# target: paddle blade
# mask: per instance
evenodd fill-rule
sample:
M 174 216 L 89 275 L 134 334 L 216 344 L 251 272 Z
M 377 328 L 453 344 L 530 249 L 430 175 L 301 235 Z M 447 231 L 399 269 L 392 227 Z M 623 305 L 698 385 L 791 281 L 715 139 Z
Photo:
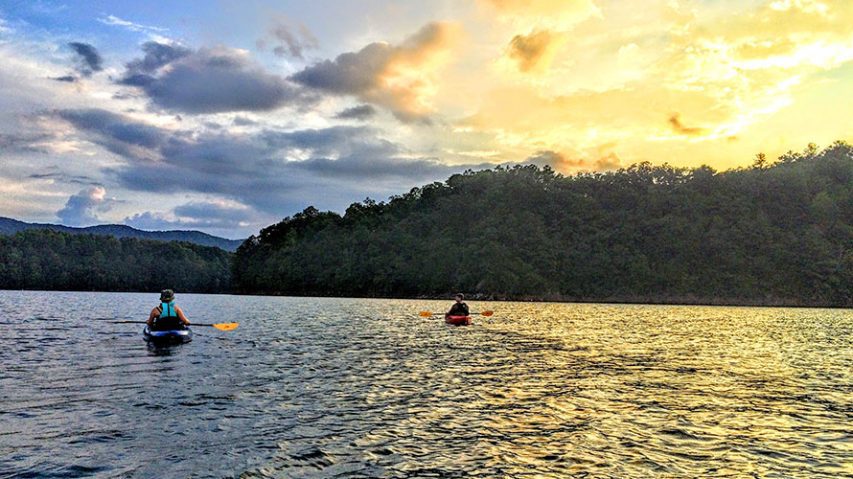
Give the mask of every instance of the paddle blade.
M 239 325 L 239 323 L 219 323 L 217 324 L 213 324 L 212 326 L 217 329 L 223 331 L 230 331 L 236 329 Z
M 432 312 L 426 311 L 422 311 L 418 314 L 422 317 L 430 317 L 434 314 Z
M 480 314 L 482 314 L 482 316 L 491 316 L 495 313 L 492 311 L 484 311 Z

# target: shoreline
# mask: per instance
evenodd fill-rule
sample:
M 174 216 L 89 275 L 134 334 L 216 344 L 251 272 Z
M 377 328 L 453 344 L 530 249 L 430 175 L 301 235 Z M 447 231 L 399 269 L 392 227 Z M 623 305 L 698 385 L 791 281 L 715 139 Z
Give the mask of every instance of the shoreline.
M 806 304 L 798 301 L 775 298 L 758 299 L 706 298 L 691 296 L 651 297 L 626 296 L 603 298 L 572 298 L 555 295 L 541 296 L 512 296 L 473 294 L 466 294 L 466 301 L 579 304 L 647 305 L 652 306 L 760 307 L 773 308 L 818 309 L 853 309 L 853 306 L 848 306 L 816 303 Z M 200 294 L 269 297 L 356 299 L 417 300 L 451 301 L 453 294 L 408 296 L 370 295 L 351 296 L 312 293 L 301 294 L 274 292 L 244 292 L 230 291 L 208 292 L 181 291 L 182 294 Z M 158 291 L 116 290 L 86 290 L 0 289 L 0 291 L 19 292 L 72 293 L 123 293 L 154 294 Z
M 470 294 L 464 292 L 466 301 L 545 303 L 576 304 L 607 304 L 630 305 L 693 306 L 750 307 L 763 307 L 813 309 L 853 309 L 853 305 L 849 306 L 815 303 L 804 303 L 794 300 L 786 300 L 778 298 L 770 298 L 762 300 L 722 298 L 715 298 L 711 299 L 691 296 L 674 297 L 643 298 L 636 296 L 628 296 L 601 298 L 574 298 L 554 295 L 542 296 L 513 296 Z M 238 296 L 270 296 L 312 298 L 366 299 L 413 300 L 440 300 L 452 301 L 454 293 L 449 293 L 440 295 L 394 296 L 374 295 L 346 296 L 331 294 L 320 294 L 316 293 L 304 294 L 260 292 L 232 292 L 227 294 Z

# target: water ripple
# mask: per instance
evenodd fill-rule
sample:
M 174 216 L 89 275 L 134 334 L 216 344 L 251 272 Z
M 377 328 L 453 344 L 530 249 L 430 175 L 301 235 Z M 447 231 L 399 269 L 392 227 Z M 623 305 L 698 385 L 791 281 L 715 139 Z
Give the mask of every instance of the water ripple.
M 0 326 L 0 477 L 231 477 L 235 478 L 422 477 L 619 477 L 840 477 L 853 475 L 853 315 L 848 310 L 493 303 L 476 305 L 499 312 L 494 318 L 479 318 L 471 327 L 453 327 L 415 316 L 418 310 L 439 310 L 446 304 L 426 301 L 354 300 L 181 295 L 179 301 L 194 321 L 221 321 L 221 311 L 230 311 L 241 326 L 229 333 L 198 327 L 193 343 L 169 348 L 147 348 L 139 326 L 110 324 L 109 319 L 127 320 L 150 309 L 152 296 L 132 294 L 0 292 L 0 308 L 10 312 Z

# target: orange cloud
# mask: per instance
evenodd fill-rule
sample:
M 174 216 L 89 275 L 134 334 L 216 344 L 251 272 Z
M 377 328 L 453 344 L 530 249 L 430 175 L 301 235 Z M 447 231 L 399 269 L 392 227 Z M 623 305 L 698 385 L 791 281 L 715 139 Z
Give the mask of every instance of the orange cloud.
M 707 131 L 703 128 L 697 127 L 687 127 L 681 122 L 679 113 L 674 113 L 669 117 L 668 121 L 674 131 L 678 133 L 690 136 L 694 136 L 703 134 Z
M 592 157 L 573 157 L 561 152 L 550 150 L 542 150 L 527 158 L 526 162 L 542 166 L 548 166 L 560 173 L 569 174 L 581 172 L 598 171 L 608 171 L 615 170 L 621 167 L 621 160 L 615 152 L 607 151 L 610 145 L 605 145 L 597 148 L 597 154 Z
M 437 89 L 437 74 L 449 59 L 449 53 L 458 36 L 459 28 L 453 23 L 435 22 L 428 24 L 396 46 L 383 42 L 371 43 L 357 52 L 344 53 L 334 59 L 317 63 L 293 75 L 291 79 L 303 85 L 336 94 L 357 96 L 361 100 L 386 108 L 402 121 L 426 121 L 433 110 L 431 103 Z
M 547 69 L 553 57 L 555 51 L 560 41 L 560 36 L 547 30 L 533 31 L 528 35 L 516 35 L 511 41 L 509 46 L 508 55 L 517 62 L 519 70 L 523 72 L 528 72 L 540 69 Z

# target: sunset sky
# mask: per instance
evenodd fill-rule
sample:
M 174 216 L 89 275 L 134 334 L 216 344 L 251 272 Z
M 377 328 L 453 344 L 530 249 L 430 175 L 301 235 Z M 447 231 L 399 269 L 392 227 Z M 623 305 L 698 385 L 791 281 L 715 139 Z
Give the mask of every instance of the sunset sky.
M 170 1 L 0 1 L 0 216 L 73 225 L 121 223 L 145 229 L 196 229 L 232 238 L 244 237 L 309 205 L 340 211 L 368 196 L 379 200 L 471 168 L 510 163 L 549 164 L 561 173 L 610 170 L 642 161 L 724 169 L 749 165 L 758 151 L 772 158 L 788 150 L 802 150 L 810 141 L 824 147 L 836 140 L 853 141 L 853 0 L 548 0 Z

